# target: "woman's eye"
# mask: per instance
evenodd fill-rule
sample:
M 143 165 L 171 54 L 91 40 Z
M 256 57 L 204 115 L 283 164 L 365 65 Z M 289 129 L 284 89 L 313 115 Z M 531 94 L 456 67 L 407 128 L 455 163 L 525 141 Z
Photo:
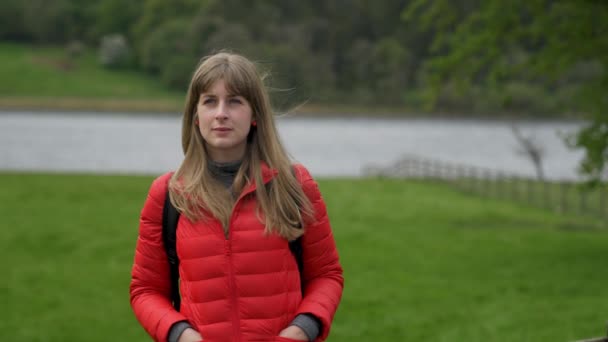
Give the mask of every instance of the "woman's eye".
M 230 103 L 236 104 L 240 104 L 243 102 L 238 98 L 232 98 L 231 100 L 230 98 Z
M 210 104 L 214 103 L 215 100 L 211 98 L 206 98 L 208 99 L 204 99 L 202 103 L 205 104 Z

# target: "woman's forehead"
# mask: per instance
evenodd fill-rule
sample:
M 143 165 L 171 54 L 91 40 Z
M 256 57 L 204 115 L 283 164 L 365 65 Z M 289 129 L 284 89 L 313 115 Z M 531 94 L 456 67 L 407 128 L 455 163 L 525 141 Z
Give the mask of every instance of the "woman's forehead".
M 199 95 L 208 94 L 225 93 L 231 96 L 246 96 L 248 92 L 247 90 L 248 88 L 244 83 L 244 82 L 232 79 L 229 77 L 220 77 L 213 80 L 209 80 L 200 86 L 199 91 Z

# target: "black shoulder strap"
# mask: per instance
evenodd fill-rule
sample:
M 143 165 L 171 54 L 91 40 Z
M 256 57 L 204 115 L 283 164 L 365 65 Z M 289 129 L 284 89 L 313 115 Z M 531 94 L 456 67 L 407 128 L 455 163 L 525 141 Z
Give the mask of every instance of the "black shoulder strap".
M 301 236 L 296 239 L 289 242 L 289 247 L 295 259 L 297 264 L 301 282 L 302 295 L 304 291 L 303 276 L 303 255 L 302 238 Z M 292 164 L 291 170 L 293 174 L 297 177 L 295 168 Z M 300 224 L 299 228 L 302 229 L 302 227 Z
M 170 201 L 170 193 L 167 189 L 163 210 L 162 231 L 163 240 L 169 263 L 170 271 L 171 294 L 171 298 L 174 308 L 179 312 L 181 300 L 179 292 L 179 261 L 176 248 L 176 235 L 177 225 L 180 214 Z
M 303 284 L 303 253 L 302 242 L 301 237 L 298 237 L 298 238 L 289 242 L 289 247 L 296 261 L 301 280 L 302 286 Z M 304 289 L 301 285 L 302 293 Z

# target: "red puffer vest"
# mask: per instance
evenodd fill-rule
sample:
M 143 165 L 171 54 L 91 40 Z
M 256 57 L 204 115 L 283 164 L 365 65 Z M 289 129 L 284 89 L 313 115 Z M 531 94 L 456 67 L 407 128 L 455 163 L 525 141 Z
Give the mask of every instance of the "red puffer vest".
M 193 222 L 181 214 L 177 231 L 177 251 L 180 261 L 181 312 L 177 312 L 171 305 L 169 268 L 162 240 L 162 211 L 170 173 L 163 175 L 153 182 L 141 213 L 139 233 L 136 248 L 130 288 L 131 305 L 138 320 L 155 341 L 166 341 L 171 326 L 178 321 L 187 321 L 200 332 L 205 341 L 217 342 L 230 341 L 290 341 L 276 336 L 300 313 L 313 314 L 323 324 L 317 342 L 326 339 L 343 290 L 343 275 L 324 203 L 316 183 L 304 167 L 295 165 L 295 172 L 315 211 L 315 221 L 306 227 L 302 240 L 304 297 L 301 290 L 300 274 L 294 257 L 285 239 L 277 235 L 263 235 L 264 226 L 256 217 L 255 184 L 249 184 L 236 202 L 230 221 L 228 238 L 226 238 L 220 222 L 216 220 Z M 276 175 L 276 171 L 263 167 L 263 179 L 266 184 Z

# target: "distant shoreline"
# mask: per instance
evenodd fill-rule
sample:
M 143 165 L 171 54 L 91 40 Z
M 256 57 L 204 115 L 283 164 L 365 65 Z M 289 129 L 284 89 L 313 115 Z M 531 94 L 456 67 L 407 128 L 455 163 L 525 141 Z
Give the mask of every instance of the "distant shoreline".
M 93 112 L 120 112 L 138 114 L 172 114 L 181 115 L 183 110 L 183 104 L 177 100 L 159 99 L 90 98 L 78 97 L 4 97 L 0 96 L 0 111 L 63 111 L 72 112 L 76 111 Z M 350 117 L 431 119 L 466 119 L 501 120 L 515 120 L 538 121 L 548 120 L 571 121 L 582 121 L 581 117 L 561 115 L 543 116 L 515 113 L 492 113 L 487 115 L 469 114 L 450 112 L 421 112 L 399 107 L 375 107 L 351 105 L 304 104 L 287 111 L 286 117 L 294 115 L 298 117 L 319 117 L 346 118 Z M 279 110 L 278 114 L 282 116 L 283 112 Z

